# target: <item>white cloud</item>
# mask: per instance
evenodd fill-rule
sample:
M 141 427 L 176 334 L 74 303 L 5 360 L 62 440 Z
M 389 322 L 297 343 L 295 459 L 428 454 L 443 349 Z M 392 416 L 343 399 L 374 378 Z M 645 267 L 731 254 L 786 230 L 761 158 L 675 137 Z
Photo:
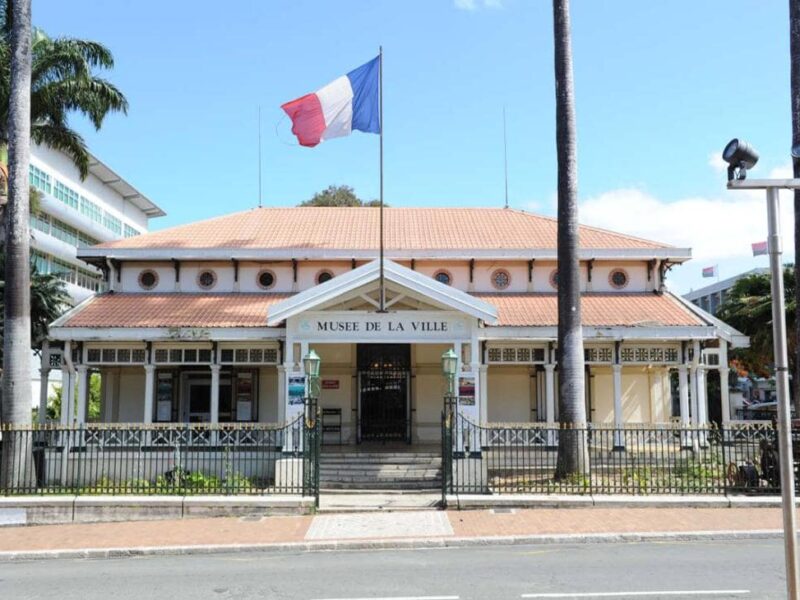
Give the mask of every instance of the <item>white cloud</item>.
M 720 152 L 713 152 L 709 155 L 708 162 L 709 166 L 717 173 L 722 173 L 727 171 L 728 164 L 724 161 Z
M 582 202 L 579 208 L 579 218 L 581 223 L 692 249 L 693 260 L 676 272 L 672 278 L 676 290 L 682 292 L 707 284 L 699 275 L 703 266 L 719 265 L 721 278 L 729 277 L 754 267 L 767 265 L 765 257 L 752 258 L 751 243 L 766 240 L 767 233 L 765 195 L 763 191 L 725 191 L 717 198 L 693 197 L 670 202 L 659 199 L 639 189 L 614 190 Z M 793 207 L 791 194 L 781 194 L 781 224 L 785 262 L 793 261 Z M 787 167 L 772 170 L 770 177 L 787 177 Z
M 455 7 L 462 10 L 474 11 L 480 8 L 491 8 L 498 9 L 503 7 L 504 0 L 454 0 Z

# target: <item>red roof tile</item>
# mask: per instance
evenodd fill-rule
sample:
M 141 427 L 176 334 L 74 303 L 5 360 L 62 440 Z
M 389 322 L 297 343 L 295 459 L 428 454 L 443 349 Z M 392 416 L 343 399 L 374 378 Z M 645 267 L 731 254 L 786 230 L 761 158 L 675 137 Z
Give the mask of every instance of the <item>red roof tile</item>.
M 168 293 L 109 293 L 96 296 L 64 323 L 63 327 L 110 328 L 155 328 L 188 327 L 220 328 L 229 327 L 265 327 L 270 306 L 292 295 L 291 294 L 247 293 L 208 294 Z M 589 293 L 584 295 L 582 301 L 583 324 L 587 326 L 699 326 L 705 323 L 668 294 Z M 496 306 L 499 314 L 498 326 L 555 326 L 557 322 L 557 299 L 555 294 L 529 293 L 475 293 L 475 297 Z
M 154 328 L 187 327 L 221 328 L 228 327 L 266 327 L 267 313 L 269 306 L 290 296 L 290 294 L 266 293 L 189 294 L 185 293 L 110 293 L 96 296 L 67 320 L 63 327 L 114 328 Z
M 658 295 L 651 293 L 587 293 L 582 296 L 582 325 L 587 326 L 698 326 L 706 325 L 703 321 L 668 294 Z M 475 293 L 475 297 L 493 305 L 498 309 L 498 318 L 497 326 L 557 326 L 557 294 L 529 293 Z
M 301 249 L 372 250 L 379 248 L 379 211 L 374 208 L 339 208 L 297 207 L 293 208 L 260 208 L 219 217 L 103 244 L 98 248 L 267 249 Z M 556 249 L 557 219 L 509 209 L 479 208 L 387 208 L 385 212 L 385 246 L 387 250 L 540 249 Z M 642 249 L 669 248 L 669 245 L 582 225 L 580 229 L 580 245 L 582 249 Z

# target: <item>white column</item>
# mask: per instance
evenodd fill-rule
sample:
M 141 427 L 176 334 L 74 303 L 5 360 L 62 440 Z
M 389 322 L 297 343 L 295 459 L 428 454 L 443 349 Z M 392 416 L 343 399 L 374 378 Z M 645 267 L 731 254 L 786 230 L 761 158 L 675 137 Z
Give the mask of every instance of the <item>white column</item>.
M 625 449 L 624 428 L 624 420 L 622 404 L 622 365 L 613 363 L 612 368 L 613 391 L 614 399 L 614 422 L 615 426 L 614 437 L 614 445 L 613 449 L 619 451 Z
M 707 415 L 707 394 L 706 385 L 705 368 L 703 365 L 699 365 L 696 371 L 697 385 L 697 405 L 698 409 L 697 416 L 697 420 L 698 424 L 702 425 L 706 424 L 708 420 Z
M 278 378 L 278 390 L 277 407 L 278 409 L 277 422 L 283 425 L 286 421 L 288 396 L 287 395 L 286 368 L 285 364 L 276 366 Z
M 211 380 L 210 403 L 210 422 L 215 424 L 219 422 L 219 398 L 220 376 L 220 365 L 211 365 Z
M 49 379 L 50 367 L 42 367 L 40 370 L 40 395 L 39 400 L 38 421 L 41 425 L 46 422 Z M 62 393 L 62 400 L 63 398 L 63 391 Z
M 145 383 L 144 408 L 143 413 L 143 423 L 148 424 L 153 422 L 154 399 L 155 387 L 155 365 L 145 365 L 144 367 L 146 376 Z
M 486 423 L 489 421 L 488 416 L 488 365 L 482 364 L 478 368 L 478 389 L 475 391 L 479 398 L 480 407 L 479 408 L 481 422 Z
M 689 405 L 689 390 L 688 367 L 685 363 L 678 366 L 679 386 L 680 410 L 680 420 L 682 427 L 688 426 L 690 422 Z
M 72 386 L 69 368 L 65 364 L 62 368 L 62 377 L 60 417 L 61 425 L 66 426 L 70 424 L 70 394 L 69 392 Z
M 552 447 L 556 446 L 556 439 L 554 429 L 556 428 L 555 417 L 555 393 L 554 376 L 555 364 L 544 364 L 545 374 L 545 419 L 548 429 L 547 442 L 547 446 Z
M 77 408 L 75 417 L 79 425 L 87 422 L 88 396 L 88 366 L 84 365 L 79 365 L 76 367 L 77 375 L 77 399 L 76 406 Z
M 719 364 L 721 408 L 723 427 L 731 420 L 730 394 L 729 375 L 728 350 L 728 345 L 726 341 L 720 340 Z

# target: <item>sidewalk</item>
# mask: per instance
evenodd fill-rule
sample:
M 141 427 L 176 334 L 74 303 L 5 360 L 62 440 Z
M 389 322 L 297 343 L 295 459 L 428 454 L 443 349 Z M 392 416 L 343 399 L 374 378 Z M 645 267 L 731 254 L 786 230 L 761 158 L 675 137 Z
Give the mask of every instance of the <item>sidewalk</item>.
M 429 511 L 334 514 L 313 516 L 231 517 L 110 523 L 49 525 L 0 528 L 0 560 L 64 557 L 101 557 L 138 554 L 233 552 L 252 550 L 273 551 L 296 551 L 393 547 L 434 547 L 508 543 L 540 543 L 558 541 L 628 541 L 644 539 L 689 539 L 753 537 L 778 537 L 781 529 L 781 511 L 776 508 L 717 509 L 713 508 L 594 508 L 580 509 L 507 509 L 460 511 Z

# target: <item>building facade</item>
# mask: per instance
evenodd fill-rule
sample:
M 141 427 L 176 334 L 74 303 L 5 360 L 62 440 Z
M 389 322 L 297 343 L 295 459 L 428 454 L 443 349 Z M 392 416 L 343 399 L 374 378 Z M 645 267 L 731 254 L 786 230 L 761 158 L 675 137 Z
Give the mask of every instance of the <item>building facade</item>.
M 55 274 L 65 282 L 66 290 L 74 306 L 106 288 L 101 270 L 79 259 L 77 250 L 104 242 L 109 242 L 142 234 L 148 230 L 149 219 L 165 215 L 161 209 L 93 155 L 90 159 L 89 174 L 83 181 L 71 158 L 61 152 L 42 145 L 34 144 L 31 149 L 30 168 L 30 185 L 38 191 L 38 210 L 31 213 L 31 256 L 39 273 Z M 33 377 L 34 402 L 38 403 L 40 395 L 38 368 Z
M 769 268 L 756 268 L 737 275 L 690 292 L 683 297 L 705 311 L 715 316 L 719 308 L 724 302 L 730 289 L 741 279 L 748 276 L 769 274 Z
M 557 422 L 558 390 L 556 220 L 510 209 L 389 208 L 385 210 L 385 264 L 378 262 L 379 210 L 374 208 L 262 208 L 80 249 L 77 256 L 103 273 L 108 290 L 83 302 L 52 325 L 48 365 L 77 384 L 64 400 L 63 423 L 86 421 L 88 373 L 100 372 L 103 386 L 103 422 L 290 422 L 302 413 L 306 386 L 303 358 L 312 349 L 321 357 L 320 407 L 339 413 L 344 444 L 384 438 L 423 443 L 438 440 L 447 382 L 441 372 L 441 356 L 450 348 L 456 353 L 459 411 L 474 422 Z M 586 405 L 591 422 L 616 423 L 707 422 L 706 370 L 720 370 L 723 420 L 730 419 L 726 383 L 728 349 L 748 343 L 744 336 L 666 289 L 663 279 L 671 266 L 690 260 L 690 250 L 583 226 L 580 231 L 583 328 L 586 348 Z M 677 373 L 678 415 L 672 410 L 672 373 Z M 385 286 L 385 312 L 378 311 L 381 283 Z

